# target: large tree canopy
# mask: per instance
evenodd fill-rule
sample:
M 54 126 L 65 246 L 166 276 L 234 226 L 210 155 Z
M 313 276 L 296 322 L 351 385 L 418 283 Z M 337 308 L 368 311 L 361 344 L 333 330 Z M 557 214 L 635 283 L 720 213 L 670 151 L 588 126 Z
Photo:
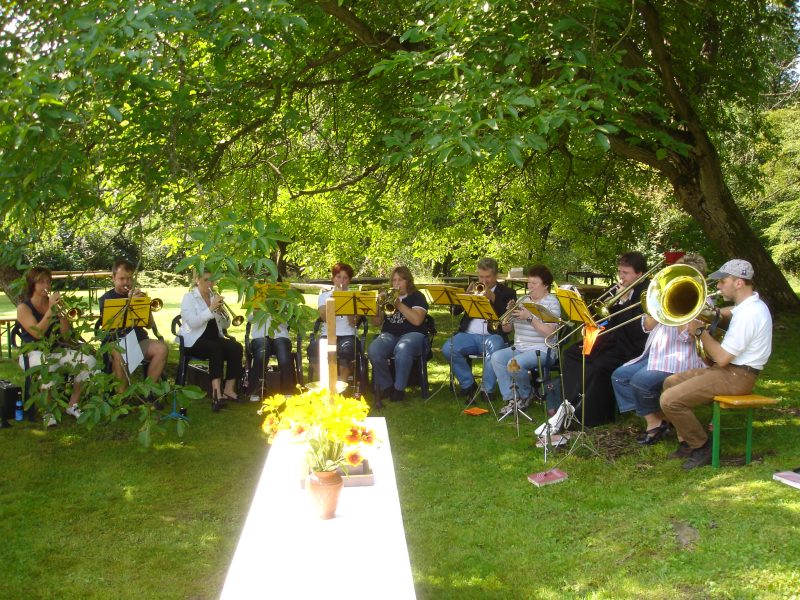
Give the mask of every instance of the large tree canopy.
M 452 0 L 398 2 L 198 0 L 192 2 L 87 0 L 80 3 L 11 2 L 3 7 L 0 194 L 7 231 L 3 262 L 8 265 L 19 247 L 54 222 L 68 221 L 78 229 L 104 215 L 143 233 L 165 221 L 175 223 L 177 245 L 193 225 L 213 219 L 220 207 L 236 204 L 244 213 L 272 218 L 297 240 L 292 259 L 302 267 L 323 257 L 325 244 L 334 243 L 349 260 L 368 247 L 365 271 L 381 270 L 374 258 L 424 258 L 439 271 L 470 262 L 480 253 L 508 253 L 521 262 L 567 253 L 589 264 L 637 241 L 641 249 L 658 250 L 652 240 L 642 239 L 666 203 L 661 182 L 667 182 L 677 205 L 697 223 L 723 256 L 743 256 L 754 262 L 760 284 L 776 308 L 798 307 L 798 301 L 733 197 L 758 191 L 757 161 L 742 159 L 744 145 L 762 139 L 766 94 L 782 90 L 787 64 L 798 52 L 796 4 L 739 0 L 708 2 L 577 0 L 549 4 Z

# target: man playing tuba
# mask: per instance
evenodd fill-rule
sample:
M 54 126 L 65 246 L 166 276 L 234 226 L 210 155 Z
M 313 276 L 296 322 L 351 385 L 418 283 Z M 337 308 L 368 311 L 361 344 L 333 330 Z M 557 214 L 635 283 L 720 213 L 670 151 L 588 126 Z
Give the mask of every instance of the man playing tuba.
M 689 323 L 689 330 L 699 337 L 707 355 L 714 363 L 710 368 L 690 370 L 672 375 L 664 381 L 664 390 L 660 398 L 661 410 L 676 429 L 680 441 L 677 450 L 669 457 L 686 459 L 682 467 L 687 470 L 710 464 L 712 452 L 711 444 L 703 427 L 694 414 L 694 407 L 710 404 L 716 395 L 743 395 L 751 393 L 758 375 L 770 357 L 772 340 L 772 319 L 768 308 L 753 288 L 754 269 L 748 261 L 736 259 L 727 262 L 708 278 L 717 281 L 717 288 L 725 299 L 733 302 L 735 306 L 721 309 L 722 317 L 731 319 L 722 342 L 718 342 L 708 331 L 703 321 L 696 320 Z

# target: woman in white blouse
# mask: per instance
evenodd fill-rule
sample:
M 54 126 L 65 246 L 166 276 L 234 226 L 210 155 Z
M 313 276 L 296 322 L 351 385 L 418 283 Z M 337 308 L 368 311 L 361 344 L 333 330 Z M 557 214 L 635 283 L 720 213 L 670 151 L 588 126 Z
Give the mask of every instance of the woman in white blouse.
M 237 385 L 242 373 L 242 364 L 243 348 L 239 342 L 223 336 L 223 332 L 230 326 L 230 315 L 224 310 L 222 297 L 212 291 L 213 283 L 209 271 L 195 277 L 195 287 L 184 296 L 181 305 L 181 318 L 182 322 L 179 334 L 183 336 L 185 348 L 191 348 L 191 355 L 203 358 L 208 358 L 212 392 L 212 410 L 217 411 L 225 404 L 225 400 L 237 400 Z M 223 388 L 223 362 L 226 366 Z

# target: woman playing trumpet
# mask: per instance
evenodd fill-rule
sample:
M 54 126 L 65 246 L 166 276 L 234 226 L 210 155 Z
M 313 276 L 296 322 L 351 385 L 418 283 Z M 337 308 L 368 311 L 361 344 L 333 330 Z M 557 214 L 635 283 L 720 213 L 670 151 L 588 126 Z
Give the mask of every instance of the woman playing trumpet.
M 382 398 L 389 398 L 393 401 L 403 400 L 411 368 L 414 360 L 423 357 L 428 350 L 425 323 L 428 307 L 425 297 L 415 286 L 412 274 L 406 265 L 394 268 L 391 277 L 392 288 L 397 290 L 393 311 L 379 310 L 373 321 L 373 325 L 382 325 L 382 331 L 371 343 L 368 350 L 369 359 L 373 370 L 373 378 L 378 396 L 375 406 L 380 407 Z M 393 356 L 395 360 L 395 374 L 393 379 L 388 361 Z M 378 296 L 378 306 L 384 305 L 385 293 Z
M 336 317 L 336 336 L 337 344 L 338 376 L 340 380 L 347 381 L 353 363 L 357 354 L 362 352 L 361 346 L 356 334 L 356 326 L 359 318 L 354 315 L 341 315 Z M 349 264 L 339 262 L 334 265 L 331 270 L 334 289 L 323 291 L 318 298 L 318 310 L 321 321 L 320 338 L 327 338 L 328 326 L 326 319 L 326 302 L 332 295 L 334 290 L 347 291 L 354 272 Z M 310 363 L 317 366 L 319 361 L 318 350 L 319 339 L 308 346 L 308 356 Z
M 503 399 L 507 404 L 501 409 L 501 413 L 505 414 L 513 410 L 515 400 L 514 385 L 517 389 L 516 398 L 520 401 L 519 408 L 526 409 L 531 391 L 531 381 L 528 372 L 537 369 L 540 364 L 544 369 L 553 361 L 545 341 L 556 329 L 558 323 L 546 323 L 518 302 L 512 314 L 512 322 L 514 333 L 514 341 L 511 347 L 498 350 L 493 353 L 490 361 Z M 527 296 L 522 300 L 529 300 L 543 307 L 555 316 L 560 316 L 560 306 L 556 297 L 549 292 L 553 279 L 553 275 L 546 266 L 538 265 L 529 268 L 527 272 Z M 516 366 L 509 367 L 512 360 L 516 362 Z M 540 354 L 541 363 L 537 354 L 537 350 Z
M 182 322 L 179 335 L 183 336 L 185 347 L 191 349 L 191 354 L 203 358 L 208 358 L 212 393 L 212 410 L 217 411 L 224 406 L 225 400 L 238 400 L 237 391 L 237 384 L 242 374 L 243 347 L 238 341 L 223 336 L 223 332 L 231 325 L 230 314 L 225 310 L 223 298 L 212 290 L 211 272 L 205 271 L 195 276 L 195 287 L 183 297 L 181 305 L 181 318 Z M 226 367 L 223 388 L 223 363 Z
M 36 266 L 28 271 L 25 278 L 26 282 L 25 299 L 17 307 L 17 320 L 22 327 L 21 338 L 25 344 L 49 339 L 55 344 L 48 353 L 38 350 L 34 350 L 27 353 L 29 367 L 39 366 L 44 363 L 50 363 L 49 371 L 56 371 L 61 366 L 66 365 L 79 371 L 73 381 L 73 386 L 66 412 L 77 419 L 81 414 L 79 401 L 82 383 L 88 379 L 96 364 L 96 360 L 91 356 L 70 348 L 56 348 L 55 343 L 69 335 L 70 323 L 60 308 L 61 297 L 58 292 L 49 293 L 52 282 L 51 270 Z M 57 424 L 52 414 L 46 413 L 44 417 L 47 427 Z M 24 369 L 24 359 L 20 356 L 20 366 Z

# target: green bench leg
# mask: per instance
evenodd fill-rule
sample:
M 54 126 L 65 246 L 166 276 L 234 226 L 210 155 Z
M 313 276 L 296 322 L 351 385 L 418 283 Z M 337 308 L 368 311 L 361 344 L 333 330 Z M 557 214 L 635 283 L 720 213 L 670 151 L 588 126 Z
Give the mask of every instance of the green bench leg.
M 752 447 L 753 421 L 753 409 L 748 407 L 747 412 L 747 419 L 746 442 L 746 459 L 745 464 L 748 465 L 751 463 Z
M 712 430 L 712 468 L 719 468 L 720 464 L 720 428 L 721 430 L 720 421 L 720 407 L 718 402 L 713 402 Z

